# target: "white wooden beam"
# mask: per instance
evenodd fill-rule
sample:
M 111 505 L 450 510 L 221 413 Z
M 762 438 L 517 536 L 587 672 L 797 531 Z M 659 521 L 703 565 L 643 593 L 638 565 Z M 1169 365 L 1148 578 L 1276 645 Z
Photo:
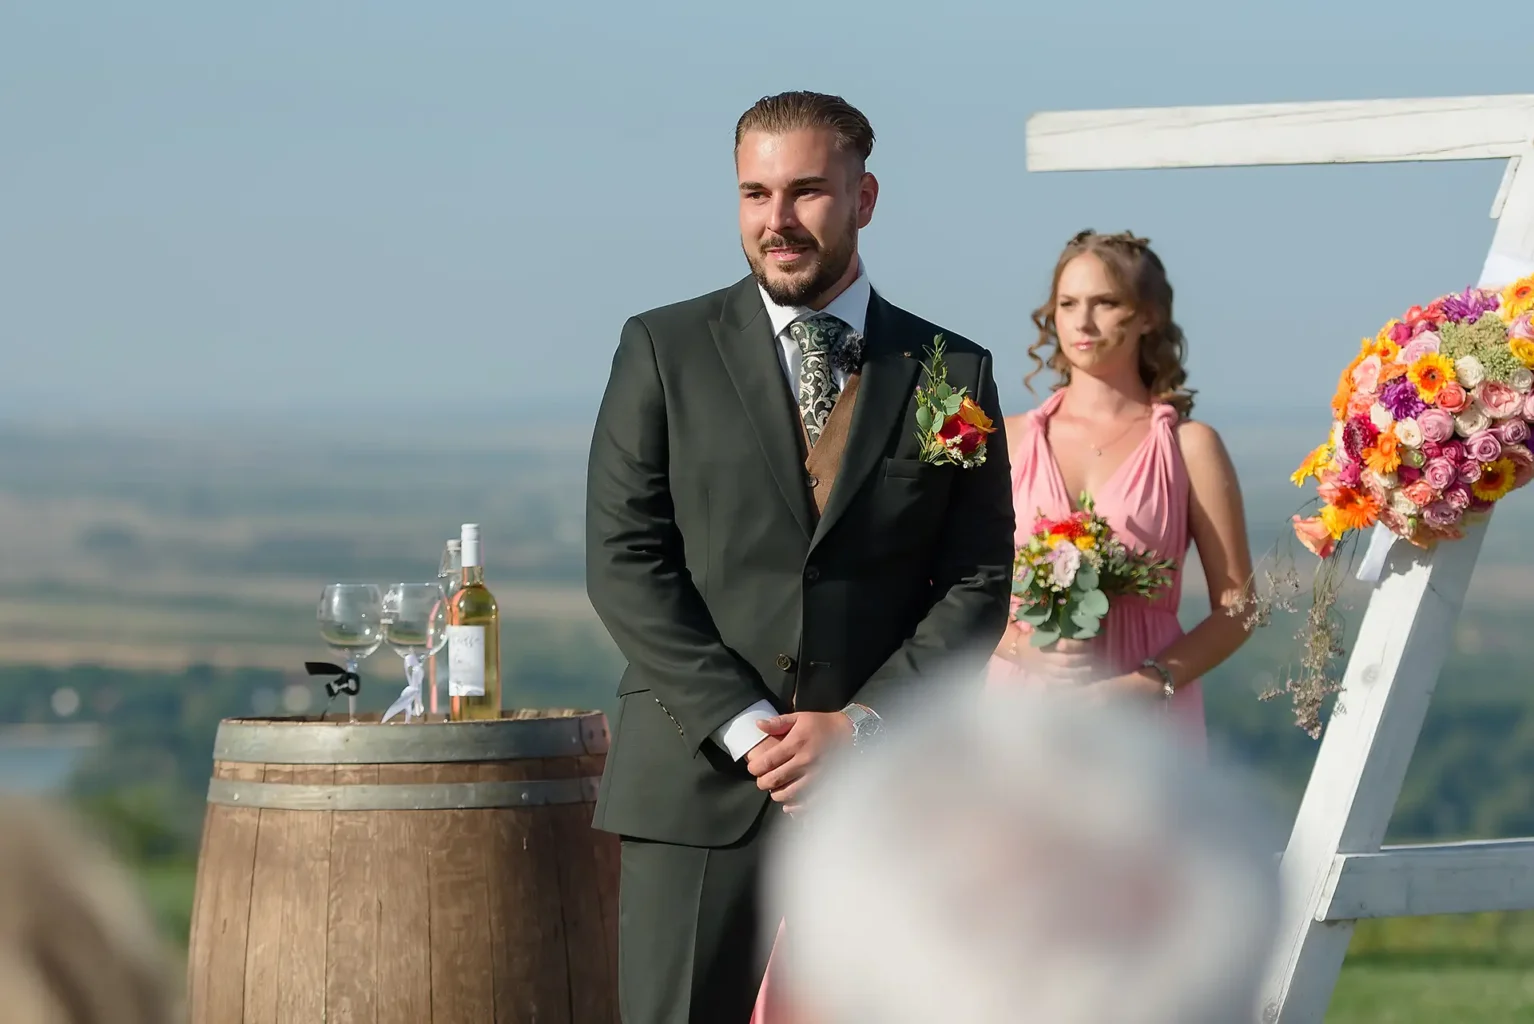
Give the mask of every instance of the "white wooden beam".
M 1482 159 L 1511 157 L 1534 141 L 1534 93 L 1468 97 L 1259 104 L 1162 108 L 1141 108 L 1035 113 L 1027 122 L 1027 168 L 1031 171 L 1052 171 Z
M 1345 854 L 1335 857 L 1323 906 L 1322 920 L 1337 921 L 1372 918 L 1518 910 L 1534 907 L 1534 838 L 1386 847 L 1375 853 Z
M 1378 852 L 1396 802 L 1460 612 L 1486 528 L 1484 523 L 1469 529 L 1463 539 L 1426 553 L 1402 542 L 1393 548 L 1383 578 L 1373 593 L 1351 653 L 1334 713 L 1330 717 L 1280 868 L 1284 899 L 1279 926 L 1279 941 L 1260 998 L 1261 1019 L 1268 1024 L 1307 1024 L 1322 1021 L 1353 932 L 1352 921 L 1326 919 L 1333 889 L 1332 874 L 1337 854 Z

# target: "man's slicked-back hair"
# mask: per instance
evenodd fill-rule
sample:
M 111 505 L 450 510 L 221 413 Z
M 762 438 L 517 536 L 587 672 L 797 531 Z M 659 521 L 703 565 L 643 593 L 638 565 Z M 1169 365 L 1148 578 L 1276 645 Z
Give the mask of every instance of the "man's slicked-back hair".
M 838 151 L 856 154 L 861 162 L 866 162 L 871 153 L 875 139 L 874 132 L 867 118 L 856 108 L 839 96 L 807 91 L 791 91 L 761 98 L 744 113 L 737 122 L 735 137 L 736 152 L 747 133 L 753 131 L 777 134 L 806 129 L 823 129 L 832 132 Z

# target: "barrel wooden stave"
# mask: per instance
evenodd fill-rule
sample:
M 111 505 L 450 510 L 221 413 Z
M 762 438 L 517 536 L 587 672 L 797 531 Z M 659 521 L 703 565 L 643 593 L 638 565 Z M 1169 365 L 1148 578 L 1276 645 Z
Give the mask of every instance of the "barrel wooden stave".
M 303 810 L 210 804 L 194 915 L 190 982 L 194 1024 L 367 1021 L 371 1024 L 566 1022 L 616 1021 L 617 843 L 590 827 L 591 803 L 583 802 L 516 807 L 399 811 Z M 394 785 L 520 781 L 600 777 L 605 753 L 523 760 L 339 765 L 214 762 L 214 779 L 309 785 Z

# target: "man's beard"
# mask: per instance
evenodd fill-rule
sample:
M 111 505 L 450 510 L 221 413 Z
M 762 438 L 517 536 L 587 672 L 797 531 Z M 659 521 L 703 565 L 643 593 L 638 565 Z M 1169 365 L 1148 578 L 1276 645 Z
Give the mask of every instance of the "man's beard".
M 833 286 L 845 274 L 855 255 L 856 233 L 850 219 L 846 230 L 829 249 L 822 249 L 810 235 L 772 236 L 759 242 L 756 256 L 746 249 L 745 254 L 754 277 L 773 302 L 783 306 L 804 306 Z M 818 258 L 813 274 L 773 279 L 766 274 L 766 248 L 787 245 L 810 246 Z

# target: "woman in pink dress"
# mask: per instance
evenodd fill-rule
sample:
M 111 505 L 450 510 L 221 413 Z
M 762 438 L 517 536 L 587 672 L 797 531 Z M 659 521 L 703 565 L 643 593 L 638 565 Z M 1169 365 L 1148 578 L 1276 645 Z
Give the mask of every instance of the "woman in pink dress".
M 1199 678 L 1237 651 L 1248 635 L 1241 615 L 1230 613 L 1252 575 L 1238 478 L 1218 434 L 1207 425 L 1191 420 L 1192 394 L 1184 386 L 1184 337 L 1172 317 L 1173 293 L 1162 264 L 1143 238 L 1082 231 L 1069 242 L 1055 267 L 1049 300 L 1032 314 L 1040 336 L 1028 352 L 1038 366 L 1028 380 L 1047 367 L 1059 377 L 1053 394 L 1041 407 L 1006 420 L 1019 545 L 1031 535 L 1037 516 L 1060 517 L 1074 510 L 1085 491 L 1122 541 L 1178 563 L 1171 586 L 1153 598 L 1115 597 L 1098 636 L 1088 641 L 1061 640 L 1042 651 L 1030 646 L 1027 624 L 1011 621 L 989 665 L 991 686 L 1024 680 L 1086 685 L 1105 695 L 1165 700 L 1192 743 L 1202 747 L 1206 736 Z M 1190 541 L 1196 546 L 1211 598 L 1211 613 L 1186 633 L 1177 618 L 1183 568 Z

